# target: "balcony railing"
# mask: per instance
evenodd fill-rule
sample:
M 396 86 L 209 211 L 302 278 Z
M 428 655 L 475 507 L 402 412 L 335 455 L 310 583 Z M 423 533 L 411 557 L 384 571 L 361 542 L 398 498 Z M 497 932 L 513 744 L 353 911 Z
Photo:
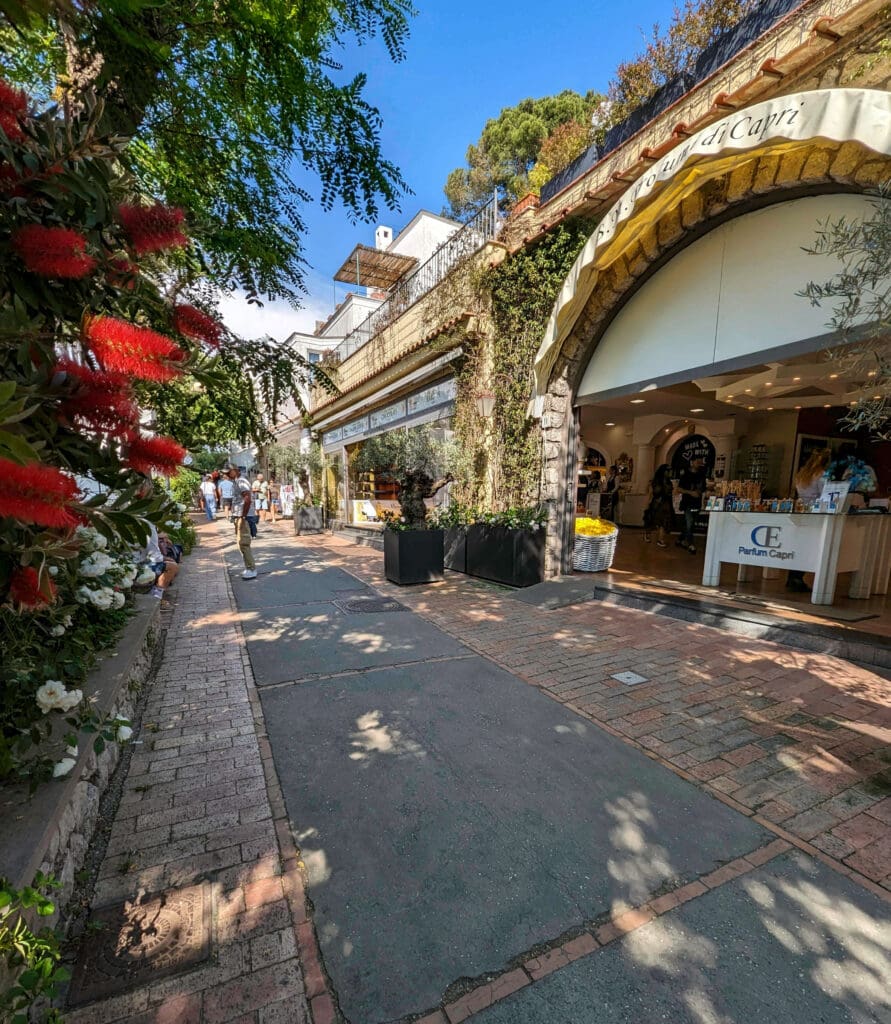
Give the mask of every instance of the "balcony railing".
M 361 348 L 386 327 L 400 317 L 414 304 L 443 280 L 460 260 L 475 253 L 498 236 L 503 222 L 498 209 L 497 196 L 493 196 L 486 206 L 442 244 L 427 261 L 394 286 L 383 303 L 376 309 L 335 348 L 334 352 L 341 362 Z

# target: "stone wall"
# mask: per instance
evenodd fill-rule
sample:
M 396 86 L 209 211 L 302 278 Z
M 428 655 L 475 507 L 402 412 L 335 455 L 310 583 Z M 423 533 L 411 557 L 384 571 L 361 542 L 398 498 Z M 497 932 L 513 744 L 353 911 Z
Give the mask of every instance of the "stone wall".
M 97 756 L 85 735 L 80 741 L 80 756 L 72 772 L 63 780 L 46 783 L 29 798 L 26 786 L 0 788 L 0 816 L 4 824 L 0 838 L 0 871 L 17 889 L 30 883 L 38 870 L 54 876 L 63 886 L 54 899 L 63 912 L 75 888 L 77 873 L 84 864 L 91 837 L 98 822 L 100 800 L 120 759 L 122 746 L 112 742 Z M 142 689 L 149 679 L 155 650 L 160 636 L 160 602 L 150 596 L 142 595 L 136 599 L 136 614 L 128 623 L 115 650 L 106 655 L 90 674 L 83 687 L 85 695 L 96 698 L 98 711 L 125 718 L 131 717 Z M 43 919 L 42 924 L 53 923 L 53 919 Z

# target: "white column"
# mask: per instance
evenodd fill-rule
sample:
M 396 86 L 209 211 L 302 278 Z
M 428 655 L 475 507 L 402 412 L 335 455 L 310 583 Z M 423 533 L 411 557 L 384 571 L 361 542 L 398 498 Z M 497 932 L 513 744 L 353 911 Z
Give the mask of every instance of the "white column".
M 647 444 L 637 446 L 632 483 L 633 493 L 644 493 L 654 473 L 655 467 L 655 458 L 656 446 Z

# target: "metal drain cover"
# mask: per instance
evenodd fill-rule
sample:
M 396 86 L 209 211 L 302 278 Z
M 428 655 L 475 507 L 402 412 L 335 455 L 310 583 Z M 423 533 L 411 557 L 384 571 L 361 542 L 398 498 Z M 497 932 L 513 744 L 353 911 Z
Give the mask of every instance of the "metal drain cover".
M 405 607 L 395 600 L 378 596 L 358 597 L 338 599 L 333 602 L 340 610 L 348 614 L 362 614 L 405 611 Z
M 97 927 L 84 938 L 69 992 L 69 1005 L 78 1005 L 114 995 L 193 967 L 209 958 L 211 951 L 211 892 L 208 883 L 96 910 L 90 918 Z

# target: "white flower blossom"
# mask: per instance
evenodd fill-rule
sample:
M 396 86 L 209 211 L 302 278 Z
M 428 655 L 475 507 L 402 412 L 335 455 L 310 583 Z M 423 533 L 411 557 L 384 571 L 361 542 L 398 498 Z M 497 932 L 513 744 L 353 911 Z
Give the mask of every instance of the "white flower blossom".
M 108 555 L 103 552 L 97 551 L 90 555 L 80 563 L 79 572 L 82 577 L 89 578 L 94 578 L 102 575 L 114 566 L 114 560 Z
M 61 709 L 67 692 L 62 681 L 56 680 L 48 680 L 36 691 L 35 700 L 42 712 L 46 714 L 53 710 Z
M 76 762 L 73 757 L 66 757 L 61 760 L 54 766 L 53 773 L 53 778 L 61 778 L 68 775 L 74 767 Z
M 56 637 L 64 635 L 66 631 L 66 627 L 62 624 L 58 624 L 53 626 L 50 630 L 50 635 Z
M 79 748 L 77 744 L 66 746 L 65 753 L 70 757 L 77 758 L 79 755 Z
M 64 695 L 60 710 L 66 713 L 74 709 L 83 699 L 83 694 L 81 690 L 70 690 Z
M 119 609 L 123 607 L 125 603 L 125 595 L 121 592 L 116 590 L 112 592 L 112 604 L 115 609 Z
M 122 743 L 130 740 L 133 734 L 132 728 L 126 725 L 121 725 L 117 727 L 116 738 L 118 742 Z
M 167 520 L 164 525 L 169 528 L 174 529 L 178 528 L 180 524 L 174 520 Z
M 62 620 L 62 626 L 67 629 L 71 627 L 72 623 L 72 618 L 70 614 L 67 614 Z
M 176 507 L 180 512 L 184 512 L 186 509 L 186 505 L 182 503 L 177 502 Z
M 58 566 L 53 565 L 48 568 L 49 575 L 54 577 L 58 575 L 59 570 Z

